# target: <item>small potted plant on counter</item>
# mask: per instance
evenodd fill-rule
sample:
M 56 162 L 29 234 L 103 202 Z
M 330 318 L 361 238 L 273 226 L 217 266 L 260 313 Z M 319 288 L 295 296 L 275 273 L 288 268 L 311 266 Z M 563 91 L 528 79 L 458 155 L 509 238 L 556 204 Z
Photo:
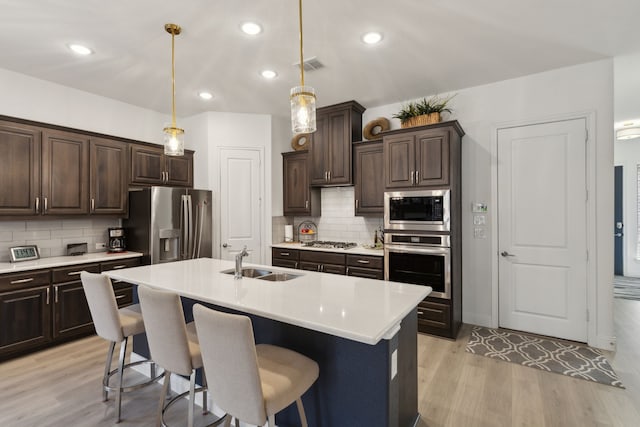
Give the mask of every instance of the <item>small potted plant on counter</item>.
M 444 112 L 451 113 L 452 109 L 447 106 L 451 100 L 456 94 L 442 98 L 437 95 L 417 101 L 410 102 L 402 106 L 401 110 L 392 117 L 401 119 L 401 127 L 404 128 L 439 123 L 442 119 L 440 114 Z

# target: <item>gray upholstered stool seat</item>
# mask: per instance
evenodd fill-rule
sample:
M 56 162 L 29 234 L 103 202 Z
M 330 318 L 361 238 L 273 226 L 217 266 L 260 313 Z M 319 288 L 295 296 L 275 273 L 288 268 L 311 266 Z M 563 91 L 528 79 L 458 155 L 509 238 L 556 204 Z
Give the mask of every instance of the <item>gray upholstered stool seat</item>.
M 203 374 L 203 387 L 195 388 L 196 370 L 203 367 L 202 357 L 194 322 L 186 324 L 180 298 L 177 294 L 141 286 L 138 291 L 143 316 L 147 325 L 146 330 L 149 347 L 153 360 L 166 371 L 163 389 L 161 394 L 157 425 L 166 426 L 164 419 L 165 412 L 182 397 L 189 395 L 189 406 L 187 420 L 187 426 L 192 427 L 194 423 L 195 401 L 195 392 L 203 391 L 203 412 L 207 413 L 207 405 L 206 380 Z M 176 396 L 165 404 L 165 397 L 168 391 L 171 373 L 190 377 L 190 386 L 189 391 Z M 218 418 L 209 425 L 213 425 L 223 422 L 225 417 Z
M 110 342 L 103 378 L 103 400 L 107 401 L 109 392 L 116 392 L 116 423 L 121 421 L 121 403 L 122 393 L 133 391 L 157 381 L 162 376 L 156 376 L 154 362 L 144 360 L 133 363 L 126 363 L 126 350 L 129 337 L 146 332 L 139 304 L 118 309 L 112 285 L 110 280 L 107 276 L 82 271 L 81 280 L 97 334 Z M 151 362 L 151 379 L 123 387 L 123 378 L 125 369 L 147 362 Z M 112 358 L 116 343 L 120 343 L 120 351 L 118 367 L 111 371 Z M 117 375 L 117 383 L 114 387 L 109 384 L 110 377 Z
M 307 427 L 307 422 L 301 397 L 315 382 L 319 374 L 318 364 L 306 356 L 285 348 L 264 344 L 255 345 L 250 317 L 219 312 L 196 303 L 193 309 L 204 365 L 208 378 L 210 391 L 217 405 L 229 415 L 226 420 L 227 426 L 233 416 L 239 426 L 239 420 L 262 427 L 267 419 L 270 427 L 275 427 L 275 414 L 296 401 L 302 426 Z

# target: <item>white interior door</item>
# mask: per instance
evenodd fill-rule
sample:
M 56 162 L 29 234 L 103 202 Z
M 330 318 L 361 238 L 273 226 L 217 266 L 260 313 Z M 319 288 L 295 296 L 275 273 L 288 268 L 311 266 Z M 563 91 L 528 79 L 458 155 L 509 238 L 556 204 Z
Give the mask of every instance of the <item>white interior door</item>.
M 499 323 L 501 327 L 586 342 L 587 338 L 587 270 L 586 207 L 587 200 L 586 177 L 586 119 L 571 120 L 498 130 L 498 216 L 499 258 Z
M 220 152 L 221 195 L 220 206 L 220 213 L 221 259 L 232 259 L 246 244 L 249 255 L 247 261 L 258 263 L 262 262 L 261 246 L 262 222 L 262 198 L 263 190 L 262 186 L 263 178 L 261 156 L 261 151 L 256 149 L 227 149 L 223 148 Z

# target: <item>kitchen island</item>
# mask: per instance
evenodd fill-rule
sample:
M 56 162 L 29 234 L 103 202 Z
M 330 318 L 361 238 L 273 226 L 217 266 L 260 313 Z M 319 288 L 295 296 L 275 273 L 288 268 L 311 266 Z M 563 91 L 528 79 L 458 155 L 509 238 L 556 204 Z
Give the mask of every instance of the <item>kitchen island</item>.
M 233 279 L 233 274 L 221 273 L 234 267 L 234 262 L 202 258 L 193 260 L 131 268 L 104 273 L 115 279 L 175 292 L 182 296 L 186 320 L 192 320 L 192 305 L 198 302 L 223 311 L 248 314 L 252 319 L 256 342 L 285 346 L 306 355 L 320 363 L 320 378 L 303 397 L 310 426 L 324 427 L 347 426 L 354 427 L 395 426 L 412 427 L 417 419 L 417 327 L 416 307 L 430 291 L 428 287 L 281 268 L 245 265 L 253 268 L 287 273 L 296 276 L 290 280 L 274 282 L 258 278 Z M 276 422 L 279 427 L 299 425 L 297 413 L 293 405 L 277 415 Z M 133 347 L 136 352 L 148 356 L 147 343 L 137 340 Z

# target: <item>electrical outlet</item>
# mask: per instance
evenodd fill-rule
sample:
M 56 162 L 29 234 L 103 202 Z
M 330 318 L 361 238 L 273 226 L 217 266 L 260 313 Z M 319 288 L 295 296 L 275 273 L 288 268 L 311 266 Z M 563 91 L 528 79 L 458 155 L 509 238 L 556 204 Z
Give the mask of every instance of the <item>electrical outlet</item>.
M 104 249 L 106 248 L 106 244 L 104 243 L 95 243 L 95 249 Z

